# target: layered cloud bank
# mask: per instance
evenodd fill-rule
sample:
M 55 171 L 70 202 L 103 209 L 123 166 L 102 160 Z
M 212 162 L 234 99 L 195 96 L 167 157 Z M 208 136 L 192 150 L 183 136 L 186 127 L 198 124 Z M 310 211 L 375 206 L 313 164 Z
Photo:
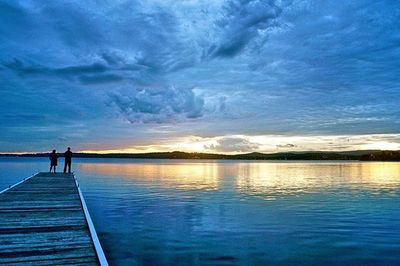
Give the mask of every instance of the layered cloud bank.
M 340 4 L 328 1 L 267 0 L 172 1 L 166 0 L 134 1 L 70 1 L 66 2 L 10 1 L 0 2 L 0 14 L 3 19 L 0 32 L 0 152 L 44 151 L 69 145 L 81 150 L 185 150 L 234 153 L 252 151 L 298 150 L 338 150 L 380 148 L 398 149 L 400 129 L 399 51 L 400 33 L 396 24 L 400 17 L 397 1 L 374 1 L 360 0 Z
M 312 151 L 344 151 L 367 150 L 400 150 L 400 134 L 378 134 L 376 135 L 337 135 L 305 136 L 264 135 L 252 136 L 240 135 L 208 137 L 203 137 L 191 136 L 166 140 L 151 144 L 150 143 L 144 146 L 122 146 L 116 149 L 99 148 L 96 150 L 84 150 L 84 152 L 111 153 L 137 153 L 161 151 L 174 151 L 199 152 L 214 153 L 233 154 L 257 152 L 266 153 Z

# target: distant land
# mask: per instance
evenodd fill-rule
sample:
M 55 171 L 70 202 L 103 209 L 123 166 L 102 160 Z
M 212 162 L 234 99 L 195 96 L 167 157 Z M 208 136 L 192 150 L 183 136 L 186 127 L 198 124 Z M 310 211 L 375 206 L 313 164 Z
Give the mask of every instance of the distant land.
M 334 152 L 308 151 L 300 152 L 259 153 L 257 152 L 231 155 L 225 154 L 203 153 L 192 153 L 176 151 L 172 152 L 135 153 L 110 153 L 106 154 L 92 153 L 74 153 L 74 158 L 111 158 L 144 159 L 200 159 L 223 160 L 351 160 L 374 161 L 400 161 L 400 151 L 363 150 L 358 150 L 356 151 Z M 24 154 L 0 154 L 0 156 L 27 157 L 47 157 L 50 153 L 28 153 Z M 64 155 L 60 153 L 59 156 L 61 157 Z

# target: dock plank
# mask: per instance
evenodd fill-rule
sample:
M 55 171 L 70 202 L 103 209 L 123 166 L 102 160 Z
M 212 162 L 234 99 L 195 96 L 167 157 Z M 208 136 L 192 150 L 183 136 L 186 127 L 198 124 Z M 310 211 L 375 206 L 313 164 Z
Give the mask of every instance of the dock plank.
M 94 243 L 94 237 L 97 241 L 97 236 L 93 236 L 91 220 L 87 213 L 86 206 L 72 174 L 39 173 L 32 177 L 0 194 L 0 264 L 21 265 L 101 265 L 107 265 L 107 261 L 99 260 L 98 244 Z

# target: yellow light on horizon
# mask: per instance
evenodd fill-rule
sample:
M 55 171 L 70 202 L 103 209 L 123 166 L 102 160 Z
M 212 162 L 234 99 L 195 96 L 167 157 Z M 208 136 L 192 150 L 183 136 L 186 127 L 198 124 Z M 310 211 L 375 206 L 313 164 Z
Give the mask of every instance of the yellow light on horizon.
M 389 142 L 383 141 L 378 141 L 380 142 L 375 142 L 362 145 L 362 149 L 369 150 L 399 150 L 400 148 L 400 144 L 398 143 Z
M 338 151 L 361 150 L 400 150 L 400 143 L 397 142 L 400 138 L 400 134 L 371 134 L 369 135 L 347 135 L 317 136 L 295 136 L 273 135 L 227 135 L 210 137 L 188 136 L 184 137 L 170 138 L 159 143 L 153 143 L 146 145 L 141 145 L 135 146 L 129 145 L 115 149 L 101 149 L 97 150 L 93 149 L 83 150 L 79 152 L 98 153 L 104 154 L 107 153 L 137 153 L 160 152 L 170 152 L 174 151 L 193 152 L 218 153 L 233 154 L 244 153 L 242 149 L 236 152 L 233 147 L 223 147 L 220 141 L 229 138 L 233 138 L 242 139 L 256 147 L 246 152 L 261 152 L 265 153 L 299 151 Z

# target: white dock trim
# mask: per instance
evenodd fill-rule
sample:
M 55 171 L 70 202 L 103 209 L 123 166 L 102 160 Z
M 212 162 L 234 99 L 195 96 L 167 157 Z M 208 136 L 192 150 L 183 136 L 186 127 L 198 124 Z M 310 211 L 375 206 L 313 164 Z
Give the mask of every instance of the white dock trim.
M 12 185 L 5 189 L 0 192 L 0 194 L 1 194 L 15 187 L 29 179 L 37 175 L 38 174 L 40 173 L 38 172 L 26 178 L 25 178 L 19 182 L 13 185 Z
M 82 205 L 87 222 L 89 229 L 93 242 L 98 259 L 101 266 L 108 266 L 108 263 L 101 245 L 99 240 L 93 223 L 91 218 L 85 201 L 82 193 L 80 189 L 79 184 L 74 174 L 74 179 L 77 187 L 78 189 L 79 195 Z

